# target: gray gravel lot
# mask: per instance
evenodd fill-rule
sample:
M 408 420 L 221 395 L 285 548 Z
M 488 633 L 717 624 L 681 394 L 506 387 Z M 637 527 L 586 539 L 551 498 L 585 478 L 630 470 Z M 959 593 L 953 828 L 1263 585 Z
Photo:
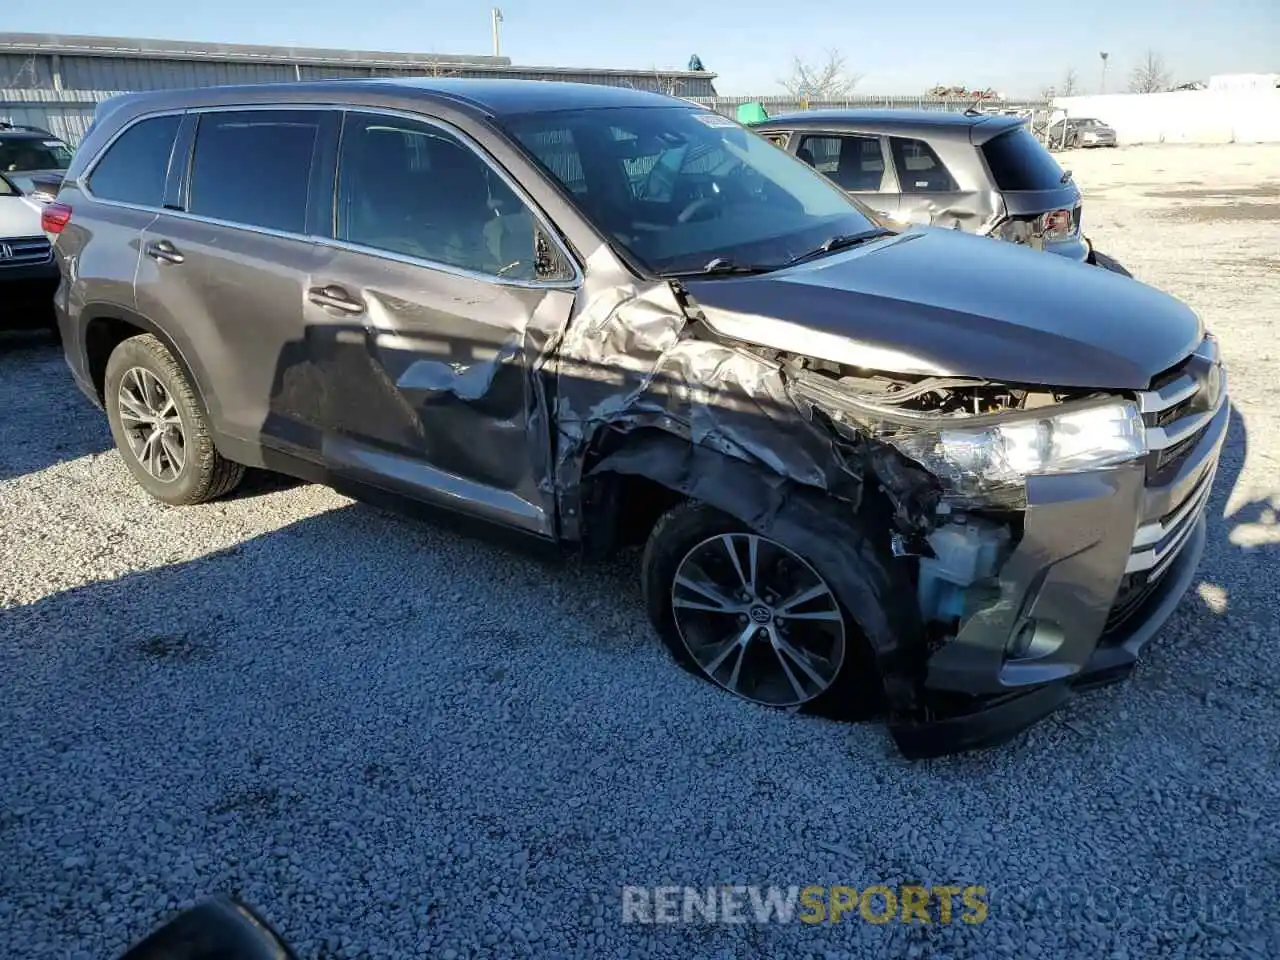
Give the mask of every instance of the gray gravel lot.
M 622 956 L 1271 957 L 1280 954 L 1279 628 L 1274 593 L 1280 578 L 1280 418 L 1273 398 L 1280 345 L 1280 220 L 1228 208 L 1280 203 L 1280 149 L 1131 148 L 1065 156 L 1086 193 L 1086 225 L 1098 244 L 1146 280 L 1187 300 L 1223 338 L 1237 413 L 1213 503 L 1212 540 L 1197 584 L 1129 684 L 1086 695 L 1005 749 L 913 765 L 897 757 L 884 728 L 787 716 L 742 704 L 674 668 L 645 622 L 630 557 L 598 569 L 552 563 L 353 503 L 325 489 L 258 478 L 235 499 L 199 508 L 168 510 L 146 499 L 110 448 L 106 424 L 75 391 L 57 350 L 37 336 L 0 336 L 0 953 L 15 957 L 111 957 L 174 910 L 212 892 L 236 892 L 260 908 L 306 957 Z M 621 885 L 914 883 L 986 886 L 991 908 L 985 924 L 689 925 L 622 925 Z

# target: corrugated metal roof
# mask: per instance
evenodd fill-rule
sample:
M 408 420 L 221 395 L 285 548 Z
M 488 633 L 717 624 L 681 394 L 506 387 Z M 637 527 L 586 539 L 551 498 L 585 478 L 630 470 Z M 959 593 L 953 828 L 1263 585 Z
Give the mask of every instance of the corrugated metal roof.
M 614 77 L 635 81 L 651 77 L 709 84 L 716 74 L 696 71 L 513 65 L 509 58 L 477 55 L 368 51 L 233 44 L 215 44 L 163 40 L 46 34 L 0 33 L 0 56 L 16 56 L 19 62 L 34 56 L 58 55 L 62 60 L 63 87 L 87 89 L 108 88 L 114 84 L 82 82 L 69 76 L 69 71 L 86 70 L 85 81 L 93 79 L 93 67 L 75 65 L 100 61 L 136 64 L 141 62 L 212 63 L 243 65 L 312 66 L 391 69 L 395 71 L 430 72 L 447 65 L 465 76 L 527 76 L 531 78 Z M 211 83 L 246 82 L 242 80 L 202 80 L 171 85 L 207 85 Z M 0 86 L 19 86 L 10 82 L 0 73 Z M 250 79 L 281 79 L 285 77 L 257 75 Z
M 427 61 L 487 64 L 494 66 L 510 65 L 510 58 L 478 55 L 436 54 L 274 46 L 79 35 L 16 33 L 0 33 L 0 51 L 10 51 L 22 54 L 47 54 L 164 59 L 239 61 L 260 61 L 282 63 L 354 64 L 365 65 L 402 65 Z

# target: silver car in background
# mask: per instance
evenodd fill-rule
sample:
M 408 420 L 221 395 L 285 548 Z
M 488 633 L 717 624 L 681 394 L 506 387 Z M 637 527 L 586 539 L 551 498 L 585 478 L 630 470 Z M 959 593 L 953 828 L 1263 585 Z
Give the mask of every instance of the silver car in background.
M 915 111 L 864 109 L 807 112 L 772 118 L 751 127 L 785 150 L 812 165 L 869 208 L 893 220 L 951 228 L 1023 244 L 1073 259 L 1093 262 L 1091 247 L 1081 233 L 1082 194 L 1071 178 L 1027 128 L 1025 118 L 969 112 Z
M 1115 130 L 1100 120 L 1091 118 L 1067 118 L 1050 125 L 1047 135 L 1047 141 L 1052 148 L 1113 147 L 1117 146 L 1117 138 Z

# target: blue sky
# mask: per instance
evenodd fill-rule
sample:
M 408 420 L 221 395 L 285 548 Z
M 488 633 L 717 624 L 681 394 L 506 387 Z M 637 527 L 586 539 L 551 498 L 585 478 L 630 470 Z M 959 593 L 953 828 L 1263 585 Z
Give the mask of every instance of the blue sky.
M 851 70 L 864 75 L 858 89 L 873 93 L 913 93 L 937 83 L 993 88 L 1012 95 L 1031 94 L 1060 79 L 1067 66 L 1076 66 L 1086 92 L 1097 91 L 1100 49 L 1111 53 L 1107 88 L 1120 90 L 1130 69 L 1149 47 L 1161 53 L 1178 80 L 1203 79 L 1212 73 L 1280 71 L 1280 0 L 1076 0 L 1062 4 L 1041 0 L 910 0 L 906 2 L 817 3 L 810 0 L 738 0 L 734 3 L 669 0 L 609 4 L 588 0 L 501 0 L 503 53 L 518 63 L 643 68 L 684 66 L 695 51 L 720 78 L 717 85 L 724 94 L 775 93 L 795 54 L 817 59 L 829 47 L 844 52 Z M 440 0 L 312 0 L 306 4 L 235 0 L 159 4 L 151 0 L 58 0 L 57 4 L 9 3 L 0 29 L 449 53 L 486 53 L 491 50 L 489 3 L 447 3 Z

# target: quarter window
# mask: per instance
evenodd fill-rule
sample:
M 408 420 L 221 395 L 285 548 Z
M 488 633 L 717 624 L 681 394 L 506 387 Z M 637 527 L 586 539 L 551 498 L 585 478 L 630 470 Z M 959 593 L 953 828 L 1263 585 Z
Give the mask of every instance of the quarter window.
M 157 208 L 162 204 L 169 161 L 180 120 L 179 116 L 171 115 L 143 120 L 128 128 L 110 147 L 91 173 L 88 183 L 93 196 L 101 199 Z
M 954 180 L 934 151 L 926 142 L 920 140 L 894 137 L 890 141 L 901 190 L 903 194 L 953 192 L 958 189 Z
M 845 190 L 861 192 L 875 192 L 882 189 L 885 166 L 879 137 L 848 135 L 829 135 L 825 136 L 804 136 L 796 154 Z
M 305 232 L 311 165 L 323 113 L 318 111 L 270 110 L 263 111 L 213 112 L 200 116 L 191 168 L 187 210 L 192 213 L 234 223 L 293 233 Z
M 535 277 L 535 220 L 527 207 L 496 171 L 469 146 L 434 125 L 390 117 L 349 114 L 344 127 L 338 173 L 337 238 L 350 243 L 497 276 L 527 280 Z

